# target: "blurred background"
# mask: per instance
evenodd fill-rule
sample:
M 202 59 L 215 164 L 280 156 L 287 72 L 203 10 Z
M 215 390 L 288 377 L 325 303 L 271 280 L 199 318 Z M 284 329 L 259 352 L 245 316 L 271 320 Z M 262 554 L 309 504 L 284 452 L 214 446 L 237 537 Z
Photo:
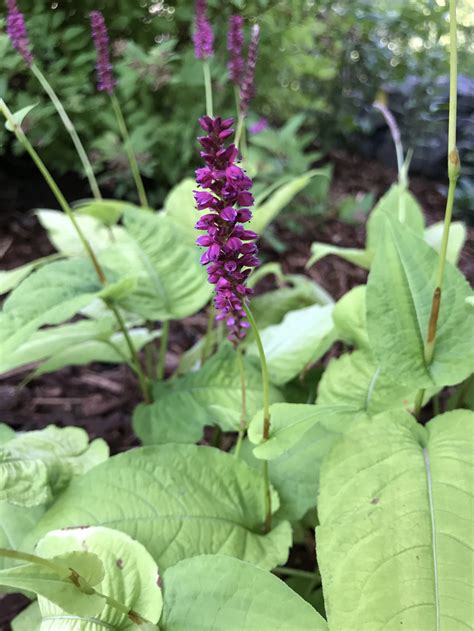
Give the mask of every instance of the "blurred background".
M 208 14 L 214 26 L 217 51 L 212 66 L 217 111 L 228 116 L 234 113 L 234 93 L 227 79 L 226 33 L 228 17 L 235 12 L 243 14 L 248 25 L 256 21 L 261 25 L 261 43 L 257 74 L 257 92 L 251 108 L 250 126 L 263 117 L 269 129 L 251 136 L 250 160 L 261 175 L 269 180 L 285 173 L 300 174 L 315 164 L 326 164 L 332 174 L 341 150 L 392 167 L 396 166 L 392 142 L 380 113 L 371 106 L 378 93 L 383 93 L 400 126 L 404 147 L 414 149 L 411 172 L 429 178 L 442 194 L 446 181 L 447 97 L 448 93 L 447 14 L 444 0 L 239 0 L 229 1 L 209 0 Z M 133 198 L 133 184 L 111 110 L 104 95 L 96 92 L 94 72 L 95 55 L 90 35 L 88 13 L 99 8 L 105 15 L 112 41 L 113 63 L 119 82 L 119 94 L 132 135 L 133 142 L 152 202 L 159 207 L 168 190 L 196 167 L 196 118 L 204 112 L 204 100 L 201 69 L 193 54 L 192 40 L 193 0 L 170 2 L 151 0 L 58 0 L 53 2 L 17 0 L 25 16 L 34 54 L 72 117 L 107 194 Z M 5 34 L 5 8 L 0 14 L 0 94 L 14 111 L 32 103 L 40 103 L 27 119 L 29 137 L 74 199 L 88 192 L 75 174 L 78 164 L 71 142 L 35 78 L 31 76 Z M 474 0 L 459 0 L 459 146 L 464 171 L 458 190 L 457 213 L 467 220 L 474 211 Z M 44 185 L 24 188 L 25 178 L 37 176 L 15 140 L 0 126 L 0 201 L 2 210 L 37 207 Z M 327 185 L 317 180 L 301 202 L 304 212 L 317 213 L 328 211 Z M 360 210 L 372 202 L 366 198 Z

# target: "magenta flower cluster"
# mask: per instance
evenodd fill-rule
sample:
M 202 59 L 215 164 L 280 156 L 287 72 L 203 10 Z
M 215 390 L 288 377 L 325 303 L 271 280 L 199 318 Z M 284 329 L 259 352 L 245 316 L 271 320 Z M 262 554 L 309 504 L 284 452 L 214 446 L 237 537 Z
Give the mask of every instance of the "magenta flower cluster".
M 8 36 L 11 41 L 14 48 L 23 58 L 30 67 L 33 62 L 33 56 L 30 50 L 30 46 L 27 32 L 24 17 L 18 8 L 15 0 L 7 0 L 7 7 L 8 11 L 6 27 Z
M 207 135 L 198 139 L 203 149 L 201 155 L 207 165 L 196 170 L 196 180 L 202 190 L 194 191 L 197 209 L 201 211 L 206 211 L 195 225 L 196 229 L 207 231 L 197 239 L 197 244 L 207 248 L 201 258 L 202 265 L 207 265 L 208 279 L 216 288 L 215 305 L 218 312 L 216 320 L 225 320 L 229 331 L 229 339 L 235 344 L 245 336 L 246 329 L 250 327 L 243 307 L 246 297 L 253 292 L 245 284 L 251 270 L 259 264 L 256 245 L 254 241 L 259 235 L 243 226 L 253 217 L 250 208 L 255 201 L 251 192 L 252 181 L 237 164 L 238 151 L 233 143 L 226 146 L 226 142 L 233 134 L 233 119 L 213 118 L 206 116 L 198 120 Z
M 206 16 L 206 0 L 196 0 L 195 11 L 195 21 L 193 38 L 195 51 L 195 57 L 198 59 L 204 60 L 213 56 L 213 44 L 214 40 L 212 28 Z
M 96 65 L 97 75 L 97 87 L 99 91 L 105 91 L 112 95 L 116 84 L 113 76 L 113 72 L 109 54 L 109 39 L 107 29 L 103 15 L 100 11 L 92 11 L 90 15 L 92 34 L 97 55 Z
M 227 38 L 227 48 L 229 52 L 229 61 L 228 65 L 229 77 L 234 84 L 239 87 L 241 82 L 244 71 L 244 62 L 242 54 L 244 41 L 243 25 L 244 21 L 241 15 L 231 15 L 229 22 L 229 28 Z

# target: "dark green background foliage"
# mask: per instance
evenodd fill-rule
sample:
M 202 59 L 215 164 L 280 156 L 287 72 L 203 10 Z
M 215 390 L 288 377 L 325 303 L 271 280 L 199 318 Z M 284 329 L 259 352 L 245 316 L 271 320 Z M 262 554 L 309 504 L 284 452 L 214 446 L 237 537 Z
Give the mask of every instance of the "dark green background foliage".
M 306 125 L 325 147 L 355 131 L 361 106 L 370 104 L 381 84 L 413 75 L 423 77 L 425 87 L 434 77 L 447 71 L 446 51 L 439 37 L 447 31 L 446 9 L 433 0 L 343 0 L 336 2 L 329 0 L 237 0 L 231 1 L 209 0 L 209 12 L 216 36 L 217 55 L 213 63 L 217 111 L 233 114 L 234 93 L 226 80 L 226 33 L 228 16 L 235 11 L 243 12 L 249 24 L 257 18 L 262 27 L 261 53 L 257 73 L 257 93 L 252 110 L 280 124 L 299 111 L 306 114 Z M 129 0 L 102 1 L 98 0 L 42 2 L 17 1 L 25 16 L 35 55 L 66 106 L 93 159 L 96 169 L 107 174 L 102 177 L 114 186 L 117 196 L 126 193 L 129 169 L 118 138 L 112 113 L 104 95 L 95 93 L 94 54 L 89 31 L 88 12 L 100 8 L 105 15 L 113 42 L 113 62 L 120 86 L 119 91 L 143 174 L 153 179 L 161 194 L 188 172 L 195 159 L 196 118 L 203 113 L 204 105 L 201 70 L 194 58 L 191 40 L 194 1 L 188 0 L 173 3 Z M 0 94 L 14 111 L 36 100 L 41 104 L 29 117 L 29 135 L 48 163 L 56 172 L 77 169 L 76 157 L 68 137 L 34 79 L 25 70 L 24 62 L 12 49 L 4 31 L 0 35 Z M 473 29 L 461 25 L 460 71 L 474 74 L 467 44 Z M 463 0 L 460 19 L 469 15 L 470 0 Z M 5 153 L 9 139 L 0 131 L 1 150 Z

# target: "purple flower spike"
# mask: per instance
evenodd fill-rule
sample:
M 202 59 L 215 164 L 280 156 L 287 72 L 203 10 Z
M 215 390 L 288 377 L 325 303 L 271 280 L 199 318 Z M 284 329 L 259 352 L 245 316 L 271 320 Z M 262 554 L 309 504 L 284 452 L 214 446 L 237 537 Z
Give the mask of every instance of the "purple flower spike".
M 260 30 L 258 24 L 255 24 L 252 28 L 251 39 L 248 51 L 247 64 L 242 79 L 240 95 L 240 104 L 241 114 L 245 117 L 251 100 L 255 93 L 255 87 L 254 82 L 259 42 Z
M 97 54 L 96 68 L 97 72 L 97 87 L 99 91 L 105 91 L 112 95 L 116 84 L 113 76 L 112 67 L 109 54 L 109 39 L 107 29 L 103 15 L 100 11 L 93 11 L 90 15 L 92 33 Z
M 241 15 L 234 15 L 230 17 L 227 44 L 227 48 L 230 54 L 229 64 L 228 62 L 229 77 L 234 84 L 240 87 L 241 82 L 244 70 L 244 62 L 242 54 L 244 41 L 243 26 L 244 21 Z
M 195 52 L 195 57 L 198 59 L 204 60 L 213 56 L 213 42 L 214 40 L 212 28 L 206 16 L 206 0 L 196 0 L 195 11 L 195 29 L 193 37 Z
M 215 305 L 218 313 L 215 319 L 225 321 L 229 330 L 229 338 L 235 346 L 245 335 L 249 325 L 245 319 L 246 315 L 243 307 L 246 299 L 253 291 L 245 285 L 251 270 L 259 264 L 257 257 L 257 246 L 253 241 L 259 237 L 255 232 L 245 229 L 243 224 L 250 220 L 252 215 L 248 207 L 253 204 L 253 197 L 250 191 L 253 182 L 236 162 L 238 152 L 233 144 L 225 146 L 225 140 L 233 134 L 232 119 L 213 118 L 206 116 L 199 121 L 207 135 L 198 139 L 204 150 L 200 152 L 207 166 L 196 170 L 198 185 L 208 190 L 198 190 L 194 192 L 197 209 L 207 211 L 196 224 L 197 229 L 206 230 L 206 233 L 197 239 L 197 244 L 207 248 L 201 258 L 202 265 L 207 265 L 208 281 L 215 286 Z
M 33 62 L 33 56 L 30 50 L 30 46 L 27 32 L 24 17 L 18 8 L 15 0 L 7 0 L 7 7 L 8 11 L 6 29 L 7 27 L 7 33 L 15 49 L 23 58 L 29 67 Z

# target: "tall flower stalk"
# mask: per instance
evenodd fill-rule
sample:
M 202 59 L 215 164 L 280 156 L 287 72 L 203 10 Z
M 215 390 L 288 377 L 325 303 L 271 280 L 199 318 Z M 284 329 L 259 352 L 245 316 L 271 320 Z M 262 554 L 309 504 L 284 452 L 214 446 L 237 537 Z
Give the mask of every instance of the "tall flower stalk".
M 119 129 L 124 143 L 141 206 L 145 208 L 149 208 L 146 192 L 141 176 L 136 157 L 121 108 L 118 100 L 115 94 L 115 88 L 116 84 L 110 59 L 109 46 L 109 39 L 107 29 L 103 15 L 100 11 L 93 11 L 90 15 L 92 34 L 97 56 L 96 64 L 97 76 L 97 90 L 106 92 L 110 96 L 112 105 Z
M 71 138 L 81 162 L 90 187 L 93 195 L 97 199 L 101 199 L 101 194 L 93 169 L 83 145 L 73 124 L 62 103 L 54 90 L 34 60 L 27 33 L 24 17 L 18 8 L 15 0 L 7 0 L 7 7 L 8 11 L 7 20 L 7 32 L 13 46 L 23 58 L 25 62 L 31 70 L 50 99 L 59 115 L 64 126 Z
M 213 56 L 214 52 L 213 46 L 214 38 L 212 28 L 206 16 L 206 0 L 196 0 L 195 7 L 195 15 L 193 41 L 196 59 L 201 60 L 203 69 L 204 80 L 206 101 L 206 115 L 213 118 L 213 106 L 212 83 L 209 60 Z
M 245 119 L 247 115 L 250 102 L 255 93 L 255 72 L 258 54 L 260 31 L 258 24 L 256 24 L 252 27 L 251 38 L 248 51 L 246 66 L 242 76 L 240 91 L 239 117 L 236 135 L 236 145 L 238 146 L 243 132 Z
M 251 192 L 252 181 L 237 163 L 238 151 L 233 143 L 227 144 L 233 135 L 233 119 L 212 118 L 206 115 L 198 121 L 206 134 L 198 139 L 202 147 L 201 156 L 205 162 L 205 166 L 196 170 L 196 180 L 201 189 L 194 191 L 197 209 L 204 212 L 194 227 L 206 232 L 197 239 L 197 244 L 206 248 L 200 260 L 207 268 L 209 282 L 215 286 L 215 306 L 217 313 L 216 319 L 225 322 L 228 329 L 228 338 L 236 348 L 245 335 L 248 329 L 252 327 L 260 356 L 263 385 L 264 405 L 263 438 L 268 440 L 270 425 L 269 400 L 269 376 L 263 347 L 256 324 L 247 302 L 253 290 L 245 285 L 251 272 L 258 264 L 256 239 L 258 235 L 243 226 L 253 217 L 250 208 L 255 201 Z M 271 498 L 268 474 L 268 463 L 264 461 L 263 467 L 265 494 L 264 500 L 265 514 L 264 531 L 271 529 Z
M 426 365 L 430 365 L 433 359 L 435 349 L 437 326 L 442 294 L 442 287 L 445 269 L 450 227 L 452 218 L 456 186 L 461 170 L 461 165 L 456 142 L 457 110 L 457 25 L 456 0 L 449 0 L 450 18 L 450 41 L 449 45 L 450 55 L 450 84 L 449 107 L 448 138 L 448 173 L 449 185 L 445 213 L 442 239 L 435 280 L 435 286 L 429 320 L 427 336 L 424 345 L 424 357 Z M 415 402 L 415 414 L 420 413 L 425 390 L 423 389 L 418 392 Z
M 69 218 L 87 255 L 91 261 L 100 283 L 105 287 L 108 283 L 105 274 L 87 238 L 83 232 L 72 210 L 48 169 L 28 139 L 22 128 L 15 120 L 11 112 L 4 101 L 0 98 L 0 110 L 7 122 L 19 141 L 28 153 L 47 183 L 63 211 Z M 139 357 L 124 321 L 118 308 L 109 300 L 104 301 L 115 317 L 129 349 L 133 369 L 137 374 L 145 402 L 149 402 L 150 398 L 147 380 L 141 367 Z

